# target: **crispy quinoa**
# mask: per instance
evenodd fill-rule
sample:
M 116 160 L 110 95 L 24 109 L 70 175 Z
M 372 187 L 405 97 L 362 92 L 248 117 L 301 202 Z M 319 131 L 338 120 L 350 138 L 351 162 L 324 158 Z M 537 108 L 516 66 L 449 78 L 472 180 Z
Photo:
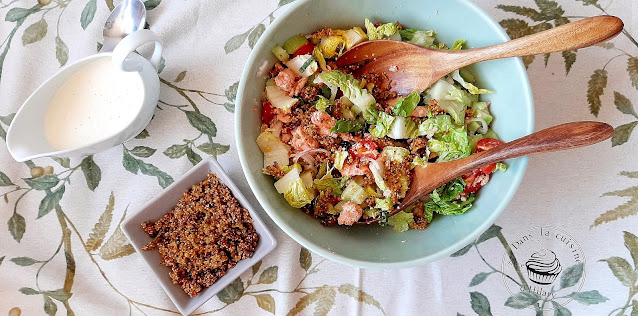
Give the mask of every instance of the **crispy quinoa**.
M 157 249 L 162 257 L 161 264 L 171 268 L 170 276 L 174 284 L 178 284 L 191 297 L 197 296 L 203 289 L 210 286 L 223 276 L 241 260 L 252 256 L 256 249 L 259 237 L 252 224 L 253 220 L 246 209 L 241 206 L 228 187 L 214 174 L 209 174 L 207 179 L 188 190 L 178 202 L 177 206 L 156 222 L 146 222 L 141 224 L 144 231 L 154 239 L 142 249 L 147 250 Z

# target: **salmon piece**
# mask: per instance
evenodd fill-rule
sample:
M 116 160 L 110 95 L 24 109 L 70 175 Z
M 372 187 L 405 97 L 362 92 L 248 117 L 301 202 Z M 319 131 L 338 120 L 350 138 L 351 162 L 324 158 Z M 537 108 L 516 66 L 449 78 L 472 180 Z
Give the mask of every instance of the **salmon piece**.
M 428 107 L 424 106 L 417 106 L 413 112 L 408 116 L 413 117 L 426 117 L 428 113 Z
M 298 127 L 292 131 L 292 139 L 289 144 L 297 151 L 301 151 L 319 148 L 319 142 L 313 138 L 304 131 L 301 127 Z
M 338 218 L 338 225 L 346 225 L 351 226 L 361 218 L 363 214 L 363 210 L 360 206 L 353 202 L 348 202 L 343 205 L 343 209 L 340 214 Z
M 287 68 L 288 69 L 281 70 L 275 78 L 274 81 L 277 86 L 289 94 L 289 96 L 295 96 L 299 95 L 304 87 L 308 81 L 308 78 L 300 78 L 295 75 L 293 71 Z
M 344 163 L 343 167 L 340 171 L 343 176 L 352 176 L 365 175 L 365 174 L 370 172 L 369 167 L 359 162 L 360 163 Z
M 320 135 L 324 136 L 328 136 L 331 134 L 330 131 L 335 125 L 337 121 L 327 113 L 322 111 L 316 111 L 311 114 L 311 121 L 314 125 L 318 127 Z
M 291 96 L 296 96 L 300 94 L 308 81 L 308 78 L 300 78 L 295 84 L 294 89 L 288 94 Z
M 288 69 L 283 69 L 285 70 L 281 70 L 275 78 L 274 81 L 277 86 L 283 90 L 288 93 L 290 93 L 290 91 L 294 90 L 296 82 L 296 76 L 292 70 Z

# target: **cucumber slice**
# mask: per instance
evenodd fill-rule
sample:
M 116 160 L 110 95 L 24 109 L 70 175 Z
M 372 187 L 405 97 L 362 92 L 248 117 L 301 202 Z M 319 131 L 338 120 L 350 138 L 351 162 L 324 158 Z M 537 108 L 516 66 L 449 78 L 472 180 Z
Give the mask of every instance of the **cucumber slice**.
M 289 55 L 286 51 L 286 50 L 281 47 L 277 45 L 271 49 L 271 51 L 280 61 L 285 62 L 289 60 Z
M 304 36 L 300 35 L 294 35 L 284 42 L 283 47 L 286 51 L 289 54 L 293 54 L 300 48 L 304 45 L 308 43 L 308 41 Z

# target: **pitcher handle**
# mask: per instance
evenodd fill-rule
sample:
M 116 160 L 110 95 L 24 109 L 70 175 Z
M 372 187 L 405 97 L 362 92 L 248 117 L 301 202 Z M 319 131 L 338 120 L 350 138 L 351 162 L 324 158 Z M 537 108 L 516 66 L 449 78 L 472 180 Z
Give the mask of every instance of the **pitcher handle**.
M 162 55 L 162 45 L 157 35 L 153 32 L 147 29 L 143 29 L 134 32 L 123 39 L 119 42 L 113 51 L 112 60 L 114 65 L 118 68 L 124 71 L 141 71 L 141 64 L 135 64 L 125 63 L 126 58 L 137 49 L 141 46 L 147 43 L 154 42 L 155 44 L 153 53 L 149 61 L 154 68 L 158 71 Z

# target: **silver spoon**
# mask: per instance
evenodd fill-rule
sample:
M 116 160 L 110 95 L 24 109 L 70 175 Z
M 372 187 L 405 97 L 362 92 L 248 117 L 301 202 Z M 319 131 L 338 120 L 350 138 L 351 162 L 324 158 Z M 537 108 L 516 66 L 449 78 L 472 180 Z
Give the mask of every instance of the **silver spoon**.
M 103 32 L 104 40 L 102 50 L 102 52 L 109 52 L 113 50 L 119 41 L 128 35 L 136 31 L 145 27 L 146 19 L 146 10 L 144 4 L 141 0 L 124 0 L 115 7 L 109 16 L 104 26 Z

